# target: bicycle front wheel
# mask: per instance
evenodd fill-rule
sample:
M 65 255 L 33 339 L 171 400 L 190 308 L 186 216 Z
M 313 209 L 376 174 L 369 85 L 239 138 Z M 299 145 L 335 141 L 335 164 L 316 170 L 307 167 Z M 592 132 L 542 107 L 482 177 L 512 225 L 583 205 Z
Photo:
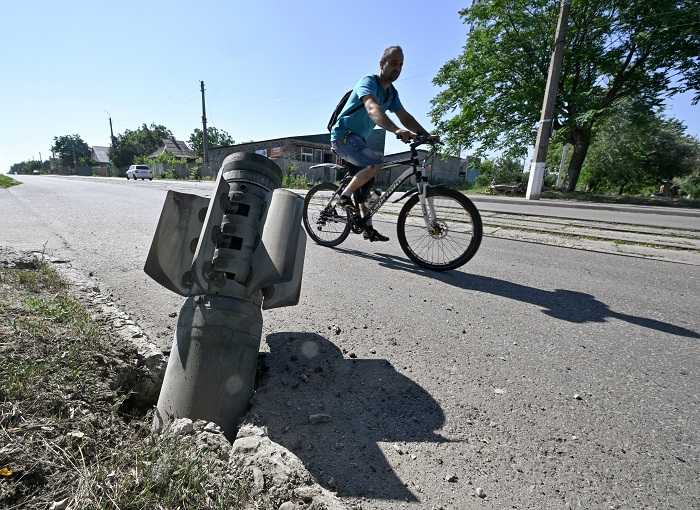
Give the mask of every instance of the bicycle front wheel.
M 479 248 L 482 237 L 482 224 L 480 215 L 474 204 L 463 194 L 455 190 L 438 188 L 429 188 L 426 197 L 427 205 L 431 204 L 435 216 L 426 222 L 422 206 L 417 194 L 410 197 L 400 212 L 397 225 L 398 240 L 402 249 L 410 259 L 420 266 L 437 271 L 444 271 L 460 267 L 471 259 Z
M 329 247 L 337 246 L 349 236 L 350 228 L 348 213 L 336 204 L 340 196 L 336 193 L 338 186 L 331 183 L 322 183 L 311 188 L 307 193 L 304 201 L 303 216 L 303 222 L 308 235 L 318 244 Z

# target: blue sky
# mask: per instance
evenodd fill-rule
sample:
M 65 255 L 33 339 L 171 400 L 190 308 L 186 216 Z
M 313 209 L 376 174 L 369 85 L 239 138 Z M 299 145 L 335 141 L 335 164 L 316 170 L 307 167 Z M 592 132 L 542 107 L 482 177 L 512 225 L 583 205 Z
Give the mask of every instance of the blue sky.
M 109 145 L 108 111 L 116 134 L 152 122 L 167 125 L 179 139 L 187 139 L 194 128 L 201 127 L 200 79 L 206 83 L 208 124 L 228 131 L 237 142 L 323 132 L 328 118 L 339 98 L 361 76 L 375 71 L 383 47 L 397 43 L 405 49 L 405 67 L 397 84 L 404 106 L 428 129 L 430 101 L 438 90 L 430 83 L 442 64 L 460 53 L 468 32 L 456 13 L 468 2 L 450 0 L 428 3 L 409 0 L 401 3 L 357 0 L 352 2 L 316 1 L 291 2 L 260 0 L 255 2 L 99 1 L 64 2 L 14 2 L 4 4 L 0 24 L 0 61 L 4 67 L 0 84 L 0 172 L 6 172 L 12 163 L 48 155 L 54 136 L 77 133 L 90 145 Z M 700 136 L 700 121 L 688 95 L 674 99 L 667 112 L 683 120 L 693 135 Z M 400 143 L 387 136 L 387 153 L 404 149 Z

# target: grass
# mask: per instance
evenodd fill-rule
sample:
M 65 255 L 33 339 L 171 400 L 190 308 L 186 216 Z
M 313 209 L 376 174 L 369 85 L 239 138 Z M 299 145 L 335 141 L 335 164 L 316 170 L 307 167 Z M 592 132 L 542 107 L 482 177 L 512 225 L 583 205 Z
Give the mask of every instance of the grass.
M 540 197 L 550 199 L 559 199 L 601 203 L 622 204 L 667 206 L 685 208 L 700 208 L 700 200 L 687 199 L 683 198 L 659 197 L 655 197 L 632 195 L 614 195 L 587 193 L 581 191 L 567 192 L 554 190 L 545 190 Z
M 131 345 L 123 345 L 96 322 L 82 303 L 72 296 L 70 287 L 48 263 L 36 258 L 0 268 L 0 438 L 0 508 L 47 509 L 55 501 L 67 499 L 68 508 L 107 509 L 244 508 L 250 501 L 250 481 L 228 467 L 227 449 L 216 450 L 198 445 L 196 436 L 177 437 L 152 435 L 150 431 L 150 410 L 129 407 L 131 373 L 135 370 L 137 355 Z M 264 503 L 255 508 L 268 508 Z
M 313 185 L 306 176 L 295 174 L 285 174 L 283 177 L 282 186 L 283 188 L 292 189 L 310 189 Z
M 21 184 L 22 183 L 6 175 L 1 175 L 0 173 L 0 188 L 9 188 L 9 187 Z

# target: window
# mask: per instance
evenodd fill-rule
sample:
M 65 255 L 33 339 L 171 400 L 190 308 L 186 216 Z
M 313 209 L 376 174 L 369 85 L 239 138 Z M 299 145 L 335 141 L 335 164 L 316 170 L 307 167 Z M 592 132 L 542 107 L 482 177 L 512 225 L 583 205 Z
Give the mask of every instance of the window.
M 313 149 L 306 147 L 301 147 L 301 155 L 300 160 L 306 162 L 312 162 L 313 160 Z
M 314 162 L 318 163 L 322 163 L 323 161 L 323 153 L 322 149 L 314 149 Z

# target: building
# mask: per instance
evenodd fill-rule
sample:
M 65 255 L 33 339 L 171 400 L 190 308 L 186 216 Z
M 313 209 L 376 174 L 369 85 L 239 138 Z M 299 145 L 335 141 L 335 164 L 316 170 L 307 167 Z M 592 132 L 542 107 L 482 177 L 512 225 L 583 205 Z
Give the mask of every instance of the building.
M 312 182 L 333 181 L 341 176 L 323 163 L 340 163 L 330 145 L 330 133 L 297 136 L 244 143 L 228 146 L 214 147 L 209 150 L 210 168 L 215 173 L 220 167 L 225 157 L 236 152 L 254 152 L 274 160 L 286 175 L 291 173 L 307 177 Z M 444 159 L 436 158 L 429 175 L 431 183 L 439 183 L 455 185 L 474 181 L 479 173 L 473 170 L 466 171 L 466 160 L 456 157 L 448 157 Z M 386 131 L 382 129 L 374 129 L 368 140 L 368 146 L 384 155 Z M 408 167 L 402 166 L 380 172 L 377 178 L 377 186 L 387 186 Z M 410 150 L 385 156 L 383 160 L 387 163 L 410 158 Z M 424 159 L 429 152 L 418 148 L 419 159 Z
M 275 161 L 285 174 L 293 173 L 306 176 L 315 181 L 314 171 L 309 171 L 309 167 L 323 163 L 335 163 L 337 159 L 331 148 L 330 141 L 330 133 L 323 134 L 303 135 L 237 144 L 233 145 L 210 148 L 209 153 L 210 168 L 218 170 L 227 155 L 237 152 L 254 152 L 267 157 Z M 374 150 L 384 154 L 385 138 L 385 130 L 376 129 L 371 134 L 368 140 L 368 145 Z
M 149 154 L 148 158 L 154 158 L 166 153 L 171 155 L 180 160 L 181 160 L 181 163 L 194 162 L 196 159 L 196 155 L 187 145 L 184 141 L 178 141 L 173 137 L 163 139 L 161 147 Z
M 459 157 L 450 156 L 444 157 L 437 156 L 433 162 L 432 166 L 426 172 L 430 183 L 435 184 L 459 185 L 466 182 L 473 183 L 478 175 L 478 171 L 471 169 L 467 170 L 467 160 Z M 408 164 L 394 168 L 388 169 L 380 173 L 376 178 L 377 186 L 386 187 L 403 173 L 408 168 Z M 410 151 L 406 151 L 387 155 L 384 157 L 385 164 L 405 160 L 410 158 Z M 418 159 L 422 162 L 430 152 L 423 149 L 417 149 Z
M 162 162 L 157 162 L 150 165 L 154 176 L 159 177 L 167 172 L 171 172 L 180 178 L 187 178 L 190 174 L 190 167 L 196 163 L 197 156 L 191 148 L 183 141 L 176 140 L 174 136 L 169 138 L 164 138 L 160 147 L 147 156 L 150 158 L 156 158 L 165 154 L 172 156 L 176 159 L 176 163 L 167 165 Z
M 90 149 L 90 158 L 95 164 L 91 168 L 91 172 L 93 175 L 106 176 L 110 176 L 112 165 L 109 155 L 110 147 L 98 146 L 92 146 Z

